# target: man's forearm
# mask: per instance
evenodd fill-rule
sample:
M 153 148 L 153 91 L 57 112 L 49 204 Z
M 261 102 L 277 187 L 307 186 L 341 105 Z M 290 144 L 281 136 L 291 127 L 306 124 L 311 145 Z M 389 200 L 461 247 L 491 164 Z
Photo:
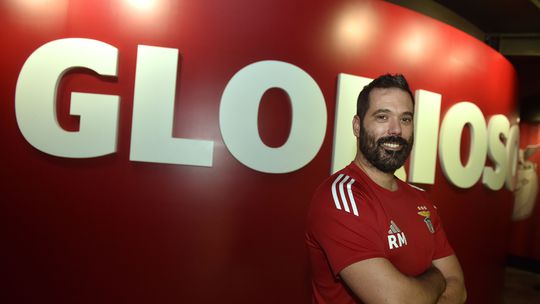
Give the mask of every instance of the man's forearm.
M 444 292 L 437 303 L 438 304 L 461 304 L 465 302 L 467 295 L 465 286 L 464 281 L 464 277 L 458 260 L 455 254 L 447 257 L 439 259 L 433 261 L 433 265 L 438 268 L 446 279 L 446 288 Z
M 446 289 L 446 281 L 440 270 L 433 266 L 425 272 L 419 276 L 415 278 L 419 283 L 422 286 L 423 294 L 418 296 L 424 297 L 428 300 L 436 303 Z
M 435 304 L 445 290 L 446 286 L 446 281 L 440 270 L 433 266 L 420 275 L 415 277 L 407 276 L 398 271 L 389 261 L 383 258 L 374 258 L 355 263 L 343 269 L 340 273 L 340 275 L 353 292 L 365 303 L 406 304 Z

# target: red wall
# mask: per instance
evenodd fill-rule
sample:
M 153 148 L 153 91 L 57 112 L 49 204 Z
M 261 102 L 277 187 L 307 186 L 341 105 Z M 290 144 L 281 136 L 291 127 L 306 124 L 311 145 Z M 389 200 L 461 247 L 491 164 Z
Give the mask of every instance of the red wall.
M 0 177 L 2 249 L 0 261 L 9 303 L 212 303 L 310 303 L 308 269 L 303 237 L 305 212 L 314 188 L 329 174 L 332 148 L 337 74 L 344 73 L 373 78 L 385 72 L 404 73 L 414 88 L 443 94 L 441 120 L 449 106 L 461 101 L 475 102 L 486 116 L 503 114 L 515 121 L 515 71 L 503 56 L 468 35 L 435 20 L 382 1 L 340 1 L 234 0 L 160 1 L 156 12 L 135 11 L 123 1 L 74 1 L 39 7 L 22 7 L 9 0 L 0 2 L 1 51 L 0 98 L 0 135 L 2 139 Z M 280 60 L 296 65 L 312 76 L 323 92 L 328 114 L 326 134 L 321 150 L 307 166 L 288 174 L 268 174 L 255 171 L 239 163 L 225 147 L 218 125 L 220 97 L 229 79 L 244 66 L 260 60 Z M 25 61 L 35 49 L 52 40 L 72 37 L 96 39 L 119 48 L 119 77 L 104 79 L 91 72 L 69 73 L 60 85 L 57 119 L 66 130 L 78 130 L 78 118 L 69 115 L 69 91 L 120 95 L 118 152 L 107 156 L 89 159 L 74 159 L 55 157 L 34 149 L 23 137 L 16 123 L 14 103 L 16 80 Z M 502 286 L 505 251 L 509 234 L 512 194 L 506 190 L 494 192 L 478 183 L 470 189 L 458 189 L 447 182 L 438 165 L 435 186 L 427 186 L 442 215 L 448 235 L 464 267 L 471 303 L 496 303 Z M 137 44 L 179 48 L 180 56 L 173 136 L 215 141 L 212 168 L 129 161 L 132 107 Z M 286 140 L 291 115 L 281 94 L 273 94 L 262 105 L 260 132 L 269 145 L 278 146 Z M 355 20 L 365 20 L 355 38 L 338 38 L 339 20 L 352 13 Z M 270 119 L 279 115 L 290 119 Z

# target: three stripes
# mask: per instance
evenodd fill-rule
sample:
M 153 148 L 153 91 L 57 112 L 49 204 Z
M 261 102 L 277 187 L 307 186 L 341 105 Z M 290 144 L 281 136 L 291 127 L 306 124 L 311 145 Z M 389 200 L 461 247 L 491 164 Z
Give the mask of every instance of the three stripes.
M 337 209 L 342 210 L 342 204 L 344 210 L 349 213 L 352 211 L 355 216 L 358 216 L 358 212 L 355 200 L 352 193 L 352 184 L 356 181 L 345 174 L 339 174 L 335 180 L 332 185 L 332 194 L 335 205 Z M 345 193 L 345 187 L 347 192 Z M 348 207 L 350 203 L 350 208 Z
M 390 230 L 388 232 L 389 235 L 396 233 L 402 232 L 401 231 L 398 226 L 397 226 L 393 220 L 391 220 Z

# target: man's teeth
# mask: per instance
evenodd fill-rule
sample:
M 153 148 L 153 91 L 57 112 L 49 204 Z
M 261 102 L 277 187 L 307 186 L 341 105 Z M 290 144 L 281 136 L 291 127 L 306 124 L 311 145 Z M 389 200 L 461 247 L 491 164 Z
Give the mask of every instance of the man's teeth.
M 383 143 L 383 146 L 390 148 L 399 148 L 400 146 L 400 144 L 394 143 Z

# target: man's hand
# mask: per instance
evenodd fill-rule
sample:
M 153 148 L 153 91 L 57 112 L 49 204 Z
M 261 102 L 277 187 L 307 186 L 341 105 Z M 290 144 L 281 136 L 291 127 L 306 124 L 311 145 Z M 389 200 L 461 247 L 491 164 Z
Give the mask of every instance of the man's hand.
M 363 302 L 371 304 L 384 303 L 395 303 L 406 304 L 410 303 L 419 304 L 423 304 L 446 303 L 444 302 L 437 302 L 439 298 L 447 289 L 446 280 L 440 268 L 436 267 L 431 267 L 424 273 L 417 277 L 409 277 L 404 275 L 395 268 L 387 259 L 381 258 L 374 258 L 355 263 L 347 267 L 340 272 L 340 276 L 351 289 Z M 437 259 L 439 266 L 446 270 L 447 263 Z

